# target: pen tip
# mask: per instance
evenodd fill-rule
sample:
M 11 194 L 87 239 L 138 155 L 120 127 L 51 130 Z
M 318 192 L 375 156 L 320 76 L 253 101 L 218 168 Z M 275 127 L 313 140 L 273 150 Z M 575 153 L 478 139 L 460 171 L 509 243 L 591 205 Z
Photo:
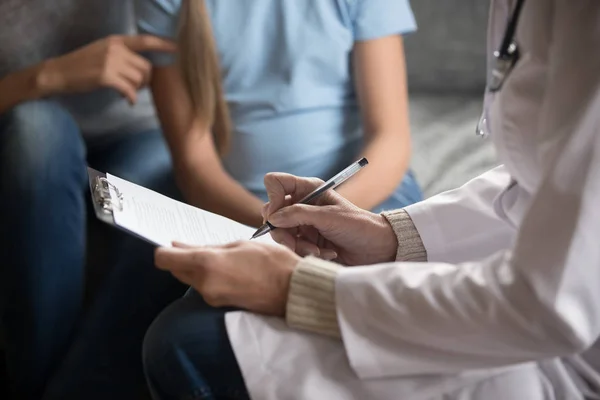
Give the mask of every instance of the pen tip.
M 361 158 L 363 159 L 359 160 L 359 165 L 362 167 L 366 166 L 368 164 L 368 160 L 365 158 Z

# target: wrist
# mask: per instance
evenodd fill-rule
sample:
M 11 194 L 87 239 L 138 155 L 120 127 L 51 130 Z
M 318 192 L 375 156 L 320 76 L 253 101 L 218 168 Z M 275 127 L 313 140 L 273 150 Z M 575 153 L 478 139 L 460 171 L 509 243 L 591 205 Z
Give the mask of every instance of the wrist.
M 44 61 L 36 66 L 35 66 L 33 71 L 34 77 L 33 81 L 34 87 L 33 89 L 37 95 L 37 97 L 45 97 L 56 93 L 60 91 L 61 84 L 55 59 L 50 59 Z
M 294 272 L 298 266 L 299 261 L 294 261 L 292 268 L 284 268 L 279 276 L 278 283 L 280 296 L 275 303 L 278 305 L 275 315 L 281 317 L 286 318 L 287 312 L 287 305 L 291 290 L 292 279 Z
M 335 287 L 336 279 L 340 266 L 314 257 L 307 257 L 298 262 L 290 278 L 290 285 L 288 294 L 285 319 L 290 327 L 339 338 L 341 336 L 337 317 Z
M 427 253 L 420 235 L 409 214 L 403 209 L 388 211 L 382 213 L 392 228 L 397 239 L 398 244 L 396 258 L 397 261 L 407 261 L 418 262 L 427 261 Z
M 377 237 L 380 238 L 382 261 L 380 262 L 391 262 L 395 261 L 399 246 L 397 237 L 392 226 L 386 217 L 380 214 L 374 214 L 374 219 L 378 233 Z
M 263 225 L 263 218 L 261 213 L 262 203 L 258 201 L 255 205 L 253 201 L 253 204 L 247 204 L 247 208 L 242 209 L 241 207 L 238 211 L 238 215 L 233 215 L 229 218 L 234 219 L 243 224 L 252 228 L 256 228 L 257 229 Z
M 23 102 L 36 100 L 46 95 L 41 89 L 39 81 L 43 63 L 10 74 L 0 79 L 0 91 L 3 95 L 0 98 L 0 114 Z

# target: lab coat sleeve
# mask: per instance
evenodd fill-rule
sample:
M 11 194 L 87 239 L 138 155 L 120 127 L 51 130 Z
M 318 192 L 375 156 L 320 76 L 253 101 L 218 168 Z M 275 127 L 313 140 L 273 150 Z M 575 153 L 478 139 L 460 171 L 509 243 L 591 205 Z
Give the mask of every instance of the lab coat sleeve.
M 600 76 L 600 28 L 600 2 L 590 0 L 577 2 L 555 1 L 553 7 L 552 42 L 549 48 L 545 93 L 538 128 L 548 138 L 553 138 L 556 151 L 541 149 L 544 176 L 521 223 L 515 242 L 511 249 L 499 251 L 483 260 L 458 264 L 444 263 L 399 263 L 376 266 L 340 269 L 336 279 L 336 305 L 341 333 L 350 364 L 362 379 L 433 373 L 458 373 L 465 370 L 494 367 L 566 355 L 581 351 L 591 345 L 600 334 Z M 533 0 L 524 6 L 532 6 L 542 0 Z
M 461 187 L 438 195 L 421 202 L 405 208 L 419 233 L 427 254 L 428 261 L 459 262 L 483 258 L 501 250 L 509 247 L 516 233 L 515 229 L 499 217 L 495 210 L 494 204 L 496 199 L 509 185 L 511 181 L 510 175 L 504 166 L 499 166 L 470 181 Z

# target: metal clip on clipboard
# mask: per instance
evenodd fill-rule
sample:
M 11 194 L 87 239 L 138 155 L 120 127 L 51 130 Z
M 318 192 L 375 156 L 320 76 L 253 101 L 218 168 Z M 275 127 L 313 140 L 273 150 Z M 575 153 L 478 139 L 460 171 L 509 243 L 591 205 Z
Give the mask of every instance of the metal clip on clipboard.
M 90 196 L 94 212 L 97 218 L 104 222 L 114 226 L 115 223 L 113 211 L 122 211 L 124 206 L 124 194 L 114 185 L 108 181 L 106 174 L 88 167 L 88 172 Z
M 111 213 L 115 210 L 122 211 L 123 207 L 123 196 L 117 187 L 108 181 L 106 177 L 96 176 L 95 179 L 95 183 L 93 189 L 93 196 L 95 203 L 99 205 L 104 212 Z
M 150 243 L 155 245 L 158 244 L 146 238 L 121 227 L 115 220 L 114 215 L 114 211 L 123 211 L 124 207 L 124 200 L 125 196 L 121 190 L 107 179 L 106 174 L 88 167 L 88 177 L 91 201 L 96 217 L 101 221 L 106 223 L 111 226 L 126 232 Z

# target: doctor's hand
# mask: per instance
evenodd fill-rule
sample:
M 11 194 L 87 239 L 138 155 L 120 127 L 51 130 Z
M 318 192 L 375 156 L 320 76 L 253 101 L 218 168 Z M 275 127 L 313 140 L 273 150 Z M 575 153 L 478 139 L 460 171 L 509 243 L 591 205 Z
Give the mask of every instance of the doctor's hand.
M 273 173 L 265 176 L 264 182 L 270 200 L 263 208 L 263 218 L 278 228 L 270 232 L 275 241 L 288 247 L 300 255 L 314 255 L 346 265 L 366 265 L 394 261 L 398 246 L 397 239 L 390 225 L 383 216 L 366 211 L 354 205 L 334 191 L 329 191 L 320 196 L 313 205 L 295 204 L 321 184 L 322 180 L 311 178 L 300 178 L 292 175 L 280 173 Z
M 216 307 L 235 307 L 266 315 L 284 317 L 292 272 L 301 258 L 283 246 L 253 242 L 240 242 L 218 247 L 192 247 L 175 243 L 173 248 L 158 248 L 155 253 L 155 262 L 158 268 L 170 272 L 179 280 L 195 289 L 209 305 Z

